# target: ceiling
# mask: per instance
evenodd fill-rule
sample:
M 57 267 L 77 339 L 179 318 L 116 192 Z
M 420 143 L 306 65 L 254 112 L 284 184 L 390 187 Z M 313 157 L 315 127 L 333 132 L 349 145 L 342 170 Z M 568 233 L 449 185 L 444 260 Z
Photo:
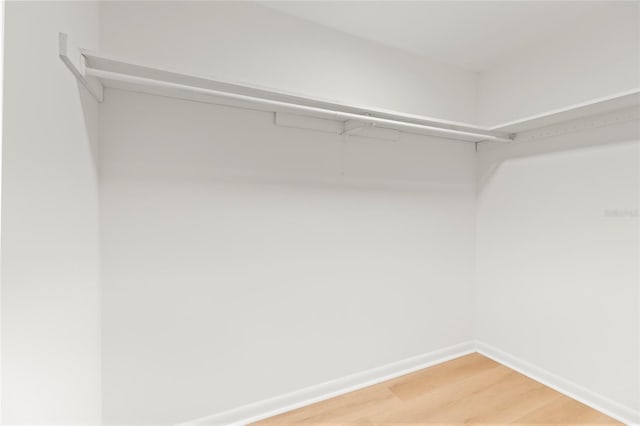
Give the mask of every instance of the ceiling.
M 604 1 L 263 1 L 261 5 L 356 36 L 438 61 L 478 71 L 486 69 L 511 53 L 536 42 L 571 29 L 575 23 L 598 19 L 599 14 L 620 6 L 620 2 Z

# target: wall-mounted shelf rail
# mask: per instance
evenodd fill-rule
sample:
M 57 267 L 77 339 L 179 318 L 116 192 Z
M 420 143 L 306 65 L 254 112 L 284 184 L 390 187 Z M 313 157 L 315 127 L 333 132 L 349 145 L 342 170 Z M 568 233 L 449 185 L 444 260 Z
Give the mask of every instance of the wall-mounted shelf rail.
M 640 89 L 631 90 L 623 93 L 590 101 L 492 127 L 485 127 L 416 115 L 350 105 L 243 84 L 234 83 L 137 64 L 132 62 L 80 49 L 77 61 L 70 58 L 66 34 L 59 34 L 59 55 L 67 67 L 98 101 L 102 101 L 102 92 L 104 87 L 114 88 L 181 99 L 287 114 L 291 114 L 335 121 L 341 128 L 343 134 L 357 134 L 360 129 L 375 127 L 391 131 L 422 134 L 470 142 L 512 142 L 519 134 L 569 121 L 593 116 L 640 105 Z M 385 136 L 393 138 L 392 133 Z
M 472 142 L 486 141 L 511 142 L 510 134 L 488 130 L 477 126 L 420 116 L 354 106 L 247 85 L 233 83 L 141 65 L 80 49 L 82 66 L 75 67 L 69 57 L 65 34 L 61 36 L 60 57 L 84 86 L 91 87 L 97 83 L 102 87 L 116 88 L 182 99 L 267 111 L 288 113 L 341 121 L 345 123 L 361 122 L 366 125 L 412 133 L 426 134 L 446 138 Z
M 634 107 L 640 106 L 640 89 L 635 89 L 591 100 L 567 107 L 555 109 L 547 112 L 520 119 L 492 127 L 488 130 L 506 132 L 514 134 L 524 132 L 540 129 L 578 119 L 589 117 L 597 116 L 615 111 L 622 110 Z

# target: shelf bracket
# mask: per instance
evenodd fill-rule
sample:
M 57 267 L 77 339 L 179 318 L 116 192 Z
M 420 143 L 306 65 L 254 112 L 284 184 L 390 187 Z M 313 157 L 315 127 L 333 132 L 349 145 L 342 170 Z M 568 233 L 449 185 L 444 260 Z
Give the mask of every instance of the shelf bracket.
M 353 120 L 348 120 L 344 122 L 344 129 L 342 134 L 350 135 L 357 134 L 364 129 L 369 128 L 374 126 L 374 123 L 370 122 L 364 122 Z
M 61 60 L 76 78 L 98 102 L 103 102 L 103 86 L 96 78 L 85 75 L 84 71 L 85 67 L 85 59 L 83 55 L 78 52 L 79 67 L 69 55 L 68 36 L 66 33 L 59 33 L 58 38 L 58 45 L 59 49 L 58 53 Z
M 370 138 L 388 140 L 398 140 L 401 132 L 399 130 L 376 126 L 376 123 L 368 121 L 350 120 L 344 121 L 342 135 L 367 137 Z

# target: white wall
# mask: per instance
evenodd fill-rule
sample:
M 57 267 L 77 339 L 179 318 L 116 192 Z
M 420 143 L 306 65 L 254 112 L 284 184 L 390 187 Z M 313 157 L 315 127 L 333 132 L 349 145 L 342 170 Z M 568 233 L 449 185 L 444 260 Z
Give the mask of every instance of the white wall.
M 478 339 L 632 408 L 638 408 L 638 217 L 612 217 L 610 211 L 638 209 L 638 129 L 633 123 L 480 153 L 478 210 L 475 218 L 474 145 L 403 135 L 400 142 L 366 140 L 274 126 L 271 114 L 107 90 L 99 132 L 96 106 L 56 57 L 57 31 L 66 31 L 81 47 L 96 48 L 101 34 L 101 51 L 180 70 L 342 101 L 461 121 L 497 123 L 638 86 L 637 4 L 629 3 L 594 22 L 571 28 L 565 36 L 525 49 L 484 74 L 478 88 L 476 74 L 426 60 L 283 15 L 255 4 L 210 2 L 7 3 L 5 113 L 2 195 L 2 421 L 6 424 L 97 424 L 102 396 L 106 424 L 167 424 L 202 416 L 471 339 L 473 333 L 474 247 L 478 252 L 475 313 Z M 96 140 L 101 138 L 101 205 L 98 209 Z M 99 258 L 104 261 L 102 300 L 99 285 Z M 98 255 L 98 212 L 102 254 Z M 102 350 L 99 331 L 102 308 Z
M 471 339 L 473 204 L 473 146 L 406 136 L 401 143 L 359 140 L 342 147 L 339 136 L 274 127 L 272 115 L 109 91 L 103 112 L 102 243 L 104 291 L 104 406 L 106 422 L 164 423 L 195 418 Z M 434 62 L 306 22 L 255 4 L 220 2 L 104 2 L 101 7 L 101 48 L 104 52 L 168 68 L 344 102 L 462 121 L 475 121 L 477 74 Z
M 96 164 L 97 108 L 57 57 L 57 31 L 69 31 L 82 46 L 95 47 L 97 43 L 98 5 L 91 2 L 7 2 L 5 14 L 5 62 L 2 200 L 2 424 L 92 425 L 100 422 L 98 263 L 98 205 Z
M 636 121 L 547 139 L 520 143 L 479 153 L 476 260 L 476 337 L 481 341 L 633 410 L 640 410 L 640 297 L 638 204 L 640 163 L 638 145 L 640 130 Z M 480 76 L 479 117 L 480 124 L 493 125 L 640 87 L 640 62 L 639 3 L 621 2 L 603 10 L 593 21 L 586 20 L 567 27 L 566 34 L 557 34 L 506 58 Z M 618 209 L 624 217 L 612 216 Z
M 638 218 L 640 155 L 640 130 L 636 121 L 542 140 L 520 143 L 479 154 L 479 195 L 477 209 L 476 333 L 479 340 L 631 409 L 640 410 L 639 270 L 638 263 L 640 242 Z
M 514 53 L 480 74 L 478 105 L 478 123 L 484 125 L 495 125 L 625 91 L 640 88 L 640 2 L 612 2 L 611 7 L 603 8 L 595 19 L 576 22 L 566 28 L 566 32 L 562 34 L 550 34 L 548 38 Z
M 205 75 L 224 80 L 237 81 L 348 103 L 467 122 L 476 122 L 477 73 L 441 64 L 333 30 L 252 3 L 211 1 L 207 2 L 118 2 L 102 2 L 101 11 L 101 42 L 103 51 L 135 60 L 185 72 Z
M 274 126 L 273 114 L 109 90 L 101 114 L 101 219 L 103 270 L 103 391 L 106 424 L 162 424 L 190 420 L 471 339 L 474 199 L 474 145 L 405 135 L 397 142 L 350 137 L 344 145 L 339 135 Z
M 104 109 L 102 223 L 104 270 L 104 390 L 106 422 L 161 423 L 199 417 L 467 339 L 472 335 L 468 316 L 474 291 L 469 285 L 474 229 L 468 222 L 475 156 L 468 145 L 434 143 L 406 135 L 402 143 L 362 141 L 341 147 L 337 136 L 273 127 L 271 115 L 109 91 Z M 588 148 L 612 140 L 638 140 L 630 124 L 480 154 L 476 305 L 477 338 L 630 407 L 638 407 L 638 273 L 631 258 L 638 253 L 637 220 L 604 217 L 604 209 L 629 204 L 636 206 L 637 145 L 617 144 Z M 214 2 L 104 2 L 101 8 L 102 51 L 178 70 L 348 102 L 491 125 L 639 87 L 638 5 L 630 2 L 603 12 L 596 20 L 576 24 L 499 62 L 477 80 L 475 74 L 438 64 L 287 16 L 254 4 Z

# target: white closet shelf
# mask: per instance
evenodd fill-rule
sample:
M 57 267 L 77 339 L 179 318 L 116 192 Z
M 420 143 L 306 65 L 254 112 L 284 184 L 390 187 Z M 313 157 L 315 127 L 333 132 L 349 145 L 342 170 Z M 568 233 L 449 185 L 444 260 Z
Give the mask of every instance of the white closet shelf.
M 640 88 L 630 90 L 612 95 L 591 100 L 567 107 L 555 109 L 544 113 L 531 116 L 488 128 L 494 131 L 506 132 L 512 134 L 531 131 L 563 123 L 574 120 L 597 116 L 619 110 L 640 106 Z
M 361 123 L 363 127 L 367 126 L 471 142 L 512 142 L 519 132 L 524 132 L 576 119 L 604 113 L 640 104 L 640 89 L 634 90 L 492 127 L 485 127 L 380 109 L 351 105 L 244 84 L 235 83 L 143 65 L 78 48 L 79 58 L 76 62 L 69 55 L 72 51 L 68 46 L 66 34 L 59 33 L 59 56 L 72 73 L 98 101 L 102 101 L 104 87 L 113 88 L 194 101 L 224 105 L 256 110 L 293 114 L 341 122 L 342 133 L 350 134 L 355 123 Z
M 395 130 L 411 133 L 426 134 L 451 139 L 473 142 L 487 141 L 504 142 L 512 142 L 511 135 L 468 124 L 378 109 L 350 105 L 243 84 L 234 83 L 137 64 L 132 62 L 78 48 L 80 54 L 78 60 L 74 61 L 70 56 L 74 51 L 68 47 L 67 35 L 60 33 L 59 38 L 59 56 L 77 79 L 83 84 L 98 101 L 102 101 L 102 87 L 114 88 L 195 101 L 232 106 L 257 110 L 293 114 L 337 121 L 347 125 L 344 129 L 344 133 L 352 134 L 353 122 L 359 122 L 366 126 Z

